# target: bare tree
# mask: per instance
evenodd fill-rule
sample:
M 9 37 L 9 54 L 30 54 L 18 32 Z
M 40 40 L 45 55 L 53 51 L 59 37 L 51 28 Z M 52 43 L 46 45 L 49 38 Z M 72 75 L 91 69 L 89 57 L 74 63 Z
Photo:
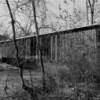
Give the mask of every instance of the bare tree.
M 91 24 L 94 24 L 94 19 L 95 7 L 95 3 L 98 1 L 96 0 L 88 0 L 88 4 L 87 5 L 89 4 L 90 11 L 91 17 Z
M 34 19 L 36 32 L 37 38 L 36 36 L 37 44 L 37 54 L 40 53 L 40 58 L 42 70 L 43 77 L 42 75 L 43 83 L 43 89 L 45 89 L 45 73 L 43 60 L 42 55 L 42 51 L 40 46 L 39 35 L 38 23 L 36 17 L 36 11 L 35 4 L 34 0 L 32 0 L 32 4 L 34 16 Z
M 11 10 L 10 5 L 8 0 L 6 0 L 6 2 L 9 12 L 11 18 L 11 22 L 13 33 L 13 40 L 16 51 L 16 55 L 17 65 L 19 67 L 20 71 L 20 75 L 22 82 L 22 88 L 28 92 L 31 96 L 32 100 L 38 100 L 36 93 L 33 91 L 33 88 L 31 88 L 25 85 L 24 79 L 23 76 L 23 67 L 22 69 L 23 65 L 22 67 L 21 64 L 18 51 L 18 46 L 16 40 L 16 36 L 15 25 L 15 21 Z
M 88 7 L 89 9 L 88 5 L 88 1 L 86 0 L 86 13 L 87 25 L 89 25 L 89 17 L 88 12 L 89 14 L 89 10 Z

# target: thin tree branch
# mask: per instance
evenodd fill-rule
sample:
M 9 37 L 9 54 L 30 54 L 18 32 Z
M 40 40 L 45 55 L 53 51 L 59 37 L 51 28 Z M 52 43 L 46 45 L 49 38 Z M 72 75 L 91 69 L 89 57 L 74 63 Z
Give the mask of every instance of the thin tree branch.
M 88 2 L 90 6 L 91 10 L 92 9 L 92 5 L 90 0 L 88 0 Z
M 16 38 L 15 25 L 15 21 L 13 17 L 12 13 L 9 2 L 10 1 L 6 0 L 7 5 L 11 19 L 12 26 L 13 34 L 13 40 L 16 51 L 16 55 L 17 65 L 18 66 L 20 70 L 20 74 L 22 81 L 23 85 L 24 84 L 23 73 L 23 71 L 20 65 L 19 57 L 18 52 L 18 47 L 16 42 Z

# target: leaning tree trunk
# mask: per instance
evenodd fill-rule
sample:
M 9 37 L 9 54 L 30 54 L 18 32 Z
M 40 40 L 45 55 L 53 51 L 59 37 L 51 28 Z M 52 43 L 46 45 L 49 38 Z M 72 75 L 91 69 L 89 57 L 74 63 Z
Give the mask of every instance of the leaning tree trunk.
M 15 21 L 13 17 L 12 11 L 11 10 L 10 5 L 8 0 L 6 0 L 7 5 L 11 19 L 11 23 L 13 32 L 13 40 L 16 52 L 16 55 L 17 65 L 20 69 L 20 74 L 22 81 L 23 85 L 24 84 L 23 73 L 22 67 L 20 65 L 20 61 L 18 51 L 19 53 L 18 48 L 16 41 L 16 37 L 15 26 Z
M 45 91 L 45 84 L 46 86 L 45 81 L 45 73 L 43 60 L 42 56 L 42 52 L 40 44 L 40 43 L 39 39 L 40 41 L 39 36 L 39 32 L 38 25 L 36 17 L 36 14 L 35 1 L 33 0 L 32 1 L 33 12 L 35 25 L 36 33 L 37 47 L 37 51 L 39 55 L 40 52 L 40 59 L 41 63 L 42 73 L 43 75 L 42 76 L 43 88 Z
M 17 68 L 18 66 L 20 70 L 20 75 L 22 82 L 22 88 L 26 91 L 31 95 L 31 99 L 34 100 L 38 100 L 37 95 L 33 89 L 34 88 L 31 88 L 25 85 L 23 75 L 23 71 L 22 67 L 24 66 L 21 66 L 20 61 L 18 50 L 18 47 L 16 41 L 16 36 L 15 25 L 15 21 L 13 17 L 12 11 L 11 10 L 10 5 L 8 0 L 6 0 L 6 2 L 9 12 L 11 18 L 11 22 L 13 33 L 13 40 L 16 52 Z

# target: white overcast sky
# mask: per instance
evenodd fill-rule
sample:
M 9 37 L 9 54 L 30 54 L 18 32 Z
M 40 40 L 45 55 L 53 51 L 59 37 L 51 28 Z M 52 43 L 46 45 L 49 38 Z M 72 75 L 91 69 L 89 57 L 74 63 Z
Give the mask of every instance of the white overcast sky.
M 59 3 L 60 4 L 62 8 L 66 8 L 66 4 L 65 6 L 63 2 L 65 0 L 47 0 L 47 4 L 48 10 L 52 13 L 59 14 L 58 7 Z M 10 14 L 8 12 L 8 7 L 7 9 L 6 5 L 4 5 L 0 4 L 0 24 L 3 23 L 5 25 L 7 25 L 9 17 L 8 19 L 5 15 L 6 15 Z M 71 5 L 67 8 L 70 12 L 72 8 L 72 6 L 77 6 L 78 8 L 83 10 L 83 11 L 87 10 L 85 8 L 85 1 L 87 0 L 76 0 L 76 4 L 75 5 Z M 13 0 L 8 0 L 11 1 Z M 24 0 L 24 1 L 25 1 L 26 0 Z M 2 18 L 2 16 L 3 16 L 3 17 Z M 1 33 L 0 32 L 0 34 L 1 34 Z
M 64 6 L 64 8 L 67 7 L 63 5 L 63 0 L 47 0 L 48 4 L 48 9 L 52 11 L 54 13 L 58 13 L 58 5 L 61 4 L 63 8 Z M 8 10 L 6 9 L 6 5 L 4 5 L 0 4 L 0 17 L 0 21 L 2 21 L 2 17 L 1 16 L 6 15 L 7 15 Z M 83 9 L 85 6 L 85 0 L 76 0 L 77 4 L 76 2 L 76 6 L 80 7 L 78 8 L 85 10 Z M 10 1 L 12 0 L 8 0 Z M 70 6 L 70 8 L 71 8 L 71 7 Z M 70 10 L 70 9 L 69 8 L 69 10 Z

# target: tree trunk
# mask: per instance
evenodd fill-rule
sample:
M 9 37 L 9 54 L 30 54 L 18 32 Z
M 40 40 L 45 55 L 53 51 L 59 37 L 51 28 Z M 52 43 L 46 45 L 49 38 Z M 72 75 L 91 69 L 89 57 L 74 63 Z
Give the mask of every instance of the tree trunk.
M 91 24 L 94 24 L 94 10 L 95 0 L 91 0 L 93 1 L 88 0 L 89 5 L 90 7 L 91 19 Z
M 87 25 L 89 25 L 89 18 L 88 13 L 89 15 L 88 9 L 89 11 L 88 6 L 88 1 L 86 0 L 86 13 Z
M 15 21 L 13 17 L 12 11 L 11 10 L 10 5 L 8 0 L 6 0 L 6 2 L 9 12 L 11 19 L 12 28 L 13 32 L 13 38 L 14 44 L 16 51 L 17 67 L 18 66 L 20 70 L 20 75 L 22 82 L 22 88 L 26 91 L 31 95 L 31 99 L 34 100 L 38 100 L 38 99 L 37 95 L 33 89 L 25 85 L 23 75 L 23 71 L 22 67 L 24 66 L 21 66 L 18 52 L 18 47 L 16 42 L 16 38 L 15 25 Z
M 40 52 L 40 58 L 42 71 L 43 76 L 42 74 L 43 86 L 44 91 L 45 89 L 45 84 L 46 86 L 45 81 L 45 73 L 43 60 L 42 55 L 42 51 L 40 45 L 39 36 L 39 32 L 38 25 L 36 17 L 36 11 L 35 4 L 34 0 L 32 0 L 32 4 L 34 17 L 35 26 L 36 32 L 37 38 L 36 36 L 37 44 L 37 50 L 39 54 Z
M 94 24 L 94 11 L 91 11 L 91 24 Z

